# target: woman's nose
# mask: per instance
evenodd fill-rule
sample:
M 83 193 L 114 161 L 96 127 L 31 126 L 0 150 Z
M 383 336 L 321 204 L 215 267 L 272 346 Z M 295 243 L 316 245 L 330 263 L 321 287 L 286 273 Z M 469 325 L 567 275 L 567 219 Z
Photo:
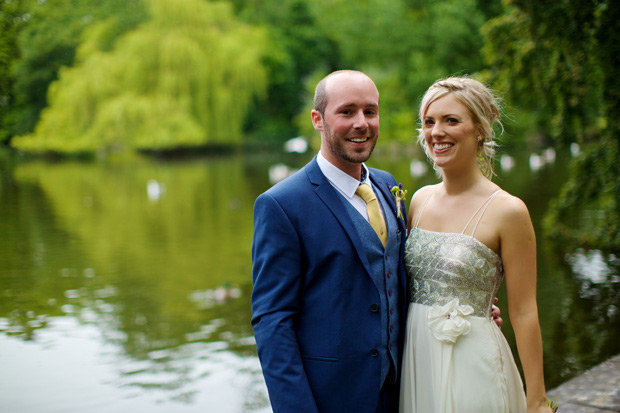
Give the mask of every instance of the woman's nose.
M 438 122 L 433 125 L 431 132 L 432 137 L 433 136 L 440 136 L 444 134 L 444 129 L 443 125 L 439 122 Z

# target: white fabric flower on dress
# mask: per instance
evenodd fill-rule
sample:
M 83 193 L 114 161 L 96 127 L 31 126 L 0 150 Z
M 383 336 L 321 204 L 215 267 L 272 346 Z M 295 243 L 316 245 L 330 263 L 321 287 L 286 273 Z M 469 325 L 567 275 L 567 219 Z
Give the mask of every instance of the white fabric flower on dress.
M 433 306 L 430 310 L 428 316 L 429 326 L 433 334 L 436 339 L 445 343 L 456 343 L 459 336 L 469 334 L 471 323 L 465 318 L 474 312 L 473 306 L 465 305 L 460 305 L 457 297 L 442 306 Z

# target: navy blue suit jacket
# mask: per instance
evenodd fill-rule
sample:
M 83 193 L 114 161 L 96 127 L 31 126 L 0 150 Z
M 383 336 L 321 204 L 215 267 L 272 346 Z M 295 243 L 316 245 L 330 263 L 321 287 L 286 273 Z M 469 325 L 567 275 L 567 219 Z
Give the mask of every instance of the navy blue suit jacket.
M 380 357 L 372 356 L 382 345 L 381 317 L 375 306 L 380 304 L 379 291 L 370 274 L 370 268 L 363 245 L 340 196 L 322 173 L 315 158 L 296 174 L 279 183 L 258 197 L 254 209 L 252 320 L 259 356 L 274 412 L 373 412 L 379 403 L 380 383 Z M 396 214 L 396 202 L 388 189 L 397 183 L 388 172 L 370 168 L 370 176 L 374 186 L 383 192 L 392 209 L 384 212 Z M 406 279 L 403 264 L 400 258 L 399 273 L 399 303 L 400 319 L 404 323 L 406 316 Z M 401 236 L 401 258 L 404 250 L 406 231 L 404 219 L 398 219 L 398 231 Z M 401 207 L 405 216 L 405 207 L 403 202 Z

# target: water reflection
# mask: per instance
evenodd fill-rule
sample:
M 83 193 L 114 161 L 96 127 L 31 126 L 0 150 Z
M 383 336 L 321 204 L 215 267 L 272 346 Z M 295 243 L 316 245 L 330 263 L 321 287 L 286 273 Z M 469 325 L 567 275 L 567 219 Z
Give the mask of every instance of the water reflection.
M 145 161 L 134 164 L 62 162 L 17 162 L 0 154 L 0 233 L 0 362 L 0 410 L 15 412 L 42 411 L 51 405 L 56 411 L 79 412 L 120 411 L 211 411 L 226 412 L 269 411 L 266 390 L 257 360 L 250 322 L 252 209 L 255 198 L 269 186 L 299 169 L 313 154 L 232 156 L 171 162 Z M 617 341 L 620 336 L 619 265 L 616 256 L 546 243 L 539 224 L 548 204 L 565 178 L 565 162 L 552 162 L 556 155 L 544 151 L 539 173 L 529 169 L 529 154 L 511 154 L 512 167 L 499 170 L 498 183 L 525 201 L 531 212 L 539 242 L 539 297 L 548 387 L 552 387 L 617 352 Z M 411 193 L 420 186 L 437 182 L 433 169 L 424 161 L 397 160 L 377 154 L 369 165 L 390 170 Z M 514 338 L 508 320 L 503 330 L 515 352 Z M 504 290 L 499 294 L 503 314 L 508 315 Z
M 118 354 L 118 358 L 104 362 L 107 377 L 113 370 L 118 377 L 107 380 L 116 398 L 148 398 L 147 393 L 157 393 L 156 402 L 170 401 L 188 405 L 221 406 L 218 411 L 245 411 L 267 407 L 266 393 L 255 354 L 255 346 L 249 321 L 251 218 L 252 205 L 257 193 L 247 185 L 243 160 L 238 156 L 222 159 L 197 160 L 172 164 L 153 162 L 135 165 L 65 162 L 61 163 L 31 162 L 18 163 L 3 175 L 1 212 L 6 236 L 0 245 L 0 289 L 5 299 L 0 302 L 0 331 L 12 340 L 21 339 L 44 345 L 77 347 L 81 331 L 94 329 L 101 337 L 79 345 L 86 354 L 99 345 Z M 8 387 L 0 386 L 0 407 L 11 407 L 10 411 L 41 411 L 45 401 L 33 409 L 26 408 L 23 400 L 32 390 L 25 380 Z M 33 374 L 49 367 L 43 374 L 53 375 L 54 369 L 46 363 L 38 367 L 26 362 L 19 368 Z M 71 363 L 71 358 L 49 349 L 47 355 L 60 365 Z M 21 396 L 11 405 L 6 397 L 12 387 Z M 84 398 L 96 397 L 99 385 L 85 389 Z M 90 361 L 81 375 L 103 374 L 89 370 Z M 74 398 L 65 394 L 67 408 Z M 243 400 L 237 408 L 229 400 Z M 201 382 L 209 381 L 206 395 Z M 72 321 L 76 323 L 72 328 L 61 327 Z M 65 411 L 90 411 L 72 407 Z M 146 400 L 142 410 L 151 411 Z M 98 359 L 94 349 L 90 357 Z
M 129 358 L 115 343 L 123 338 L 103 320 L 84 322 L 71 317 L 54 317 L 49 320 L 49 327 L 39 333 L 37 346 L 24 346 L 12 338 L 0 336 L 0 349 L 11 357 L 2 357 L 3 372 L 10 371 L 10 379 L 3 373 L 0 407 L 8 412 L 60 411 L 69 412 L 100 412 L 123 411 L 150 412 L 203 412 L 207 411 L 228 412 L 267 412 L 268 401 L 258 361 L 252 357 L 243 357 L 229 351 L 225 342 L 195 342 L 151 352 L 142 359 Z
M 611 254 L 607 257 L 599 250 L 586 250 L 579 248 L 573 253 L 567 254 L 566 261 L 570 264 L 574 274 L 583 279 L 588 280 L 595 284 L 600 284 L 608 281 L 616 283 L 620 282 L 620 277 L 616 275 L 619 261 L 615 255 Z

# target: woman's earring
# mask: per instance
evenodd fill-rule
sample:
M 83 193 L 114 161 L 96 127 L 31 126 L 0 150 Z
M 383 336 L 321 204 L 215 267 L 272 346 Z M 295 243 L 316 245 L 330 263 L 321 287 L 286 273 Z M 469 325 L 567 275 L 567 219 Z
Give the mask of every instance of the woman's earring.
M 479 135 L 477 138 L 477 141 L 480 142 L 484 139 Z

